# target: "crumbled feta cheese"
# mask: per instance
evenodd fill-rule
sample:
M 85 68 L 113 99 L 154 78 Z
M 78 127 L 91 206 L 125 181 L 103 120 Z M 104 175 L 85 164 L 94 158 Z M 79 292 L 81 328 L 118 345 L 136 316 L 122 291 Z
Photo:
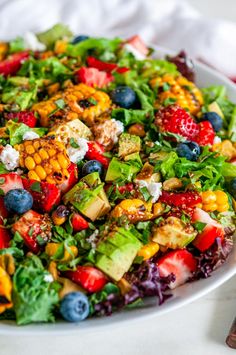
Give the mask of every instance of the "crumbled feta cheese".
M 53 276 L 50 274 L 48 274 L 44 276 L 44 281 L 50 283 L 54 281 Z
M 138 51 L 135 47 L 130 44 L 128 44 L 128 43 L 124 45 L 124 47 L 128 52 L 132 53 L 137 60 L 142 60 L 146 59 L 146 56 Z
M 124 126 L 122 122 L 114 119 L 108 119 L 101 123 L 95 127 L 94 128 L 94 132 L 95 140 L 100 144 L 104 146 L 108 150 L 112 148 L 118 141 L 118 138 L 120 134 L 124 132 Z
M 86 237 L 86 241 L 90 244 L 91 244 L 92 249 L 95 249 L 96 248 L 96 244 L 95 241 L 99 233 L 99 231 L 97 228 L 87 239 Z
M 216 136 L 215 137 L 213 141 L 213 144 L 216 144 L 221 142 L 222 141 L 220 137 Z
M 23 140 L 32 140 L 36 139 L 40 137 L 36 132 L 32 131 L 28 131 L 26 132 L 25 132 L 23 136 Z
M 46 48 L 46 46 L 38 40 L 37 36 L 32 32 L 26 32 L 23 37 L 24 43 L 26 49 L 29 49 L 33 51 L 44 51 Z
M 7 144 L 3 149 L 1 152 L 0 157 L 0 161 L 3 163 L 7 170 L 13 170 L 19 166 L 19 152 L 12 147 L 11 145 Z
M 138 180 L 137 183 L 138 183 L 140 187 L 146 187 L 152 198 L 152 201 L 150 202 L 154 203 L 157 202 L 162 193 L 161 188 L 162 190 L 162 183 L 154 182 L 148 183 L 147 181 L 143 180 Z
M 78 138 L 76 142 L 76 143 L 78 146 L 78 148 L 75 148 L 71 146 L 68 149 L 67 147 L 67 152 L 71 162 L 76 163 L 77 163 L 82 160 L 86 154 L 88 150 L 88 147 L 87 140 L 83 138 Z
M 113 119 L 110 120 L 115 123 L 116 127 L 116 135 L 117 137 L 124 132 L 124 125 L 121 121 Z

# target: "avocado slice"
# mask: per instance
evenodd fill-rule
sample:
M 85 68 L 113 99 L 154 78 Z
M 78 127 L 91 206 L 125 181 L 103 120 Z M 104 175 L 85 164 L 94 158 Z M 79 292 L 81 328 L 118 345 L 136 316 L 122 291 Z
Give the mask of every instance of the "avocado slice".
M 222 119 L 224 119 L 224 115 L 219 105 L 215 100 L 213 103 L 212 101 L 212 103 L 208 105 L 208 108 L 209 112 L 214 112 L 218 114 Z
M 142 244 L 130 231 L 120 227 L 110 233 L 107 238 L 99 243 L 96 250 L 96 260 L 95 265 L 101 270 L 115 281 L 119 281 L 123 276 L 129 269 Z
M 187 245 L 196 237 L 197 233 L 191 225 L 183 223 L 179 218 L 171 216 L 172 217 L 168 217 L 162 225 L 154 229 L 153 234 L 152 240 L 157 243 L 163 246 L 173 249 L 183 248 Z
M 122 133 L 119 138 L 119 142 L 118 155 L 120 157 L 124 157 L 130 154 L 138 152 L 141 150 L 141 140 L 139 136 L 133 135 L 126 133 Z
M 140 164 L 135 161 L 131 160 L 127 162 L 123 162 L 118 159 L 119 158 L 113 157 L 108 167 L 107 173 L 106 174 L 105 181 L 108 182 L 116 180 L 121 178 L 122 179 L 127 181 L 131 181 L 132 178 L 134 174 L 135 174 L 141 170 L 142 164 L 140 167 Z

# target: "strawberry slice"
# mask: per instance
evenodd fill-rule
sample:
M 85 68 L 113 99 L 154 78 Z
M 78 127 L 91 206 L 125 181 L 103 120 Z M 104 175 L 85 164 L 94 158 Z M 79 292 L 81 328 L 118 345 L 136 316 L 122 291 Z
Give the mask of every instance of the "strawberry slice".
M 202 202 L 202 199 L 200 195 L 196 192 L 191 191 L 187 192 L 179 193 L 171 193 L 164 191 L 163 191 L 161 197 L 160 195 L 159 201 L 169 205 L 177 207 L 181 207 L 183 209 L 187 207 L 190 208 L 196 206 L 197 204 Z
M 106 86 L 111 82 L 115 79 L 114 78 L 111 74 L 104 71 L 101 71 L 95 68 L 92 68 L 82 67 L 74 74 L 76 74 L 78 81 L 83 83 L 89 86 L 95 87 L 102 88 Z
M 22 111 L 20 112 L 13 112 L 7 113 L 3 116 L 8 120 L 13 120 L 18 122 L 19 123 L 23 123 L 31 128 L 33 128 L 35 127 L 37 122 L 37 118 L 35 117 L 34 112 L 30 111 Z
M 0 196 L 0 222 L 1 220 L 2 219 L 7 218 L 9 214 L 9 212 L 6 208 L 4 204 L 4 197 L 2 196 Z
M 202 252 L 206 251 L 208 249 L 212 246 L 216 239 L 216 238 L 220 238 L 223 239 L 225 234 L 223 226 L 215 220 L 211 218 L 209 214 L 203 210 L 199 208 L 196 208 L 194 212 L 192 217 L 192 221 L 193 223 L 200 222 L 205 224 L 205 227 L 203 229 L 197 236 L 192 243 L 196 248 Z
M 3 227 L 3 223 L 1 219 L 0 220 L 0 249 L 8 248 L 9 247 L 9 243 L 11 238 L 10 235 L 9 230 Z
M 85 156 L 86 159 L 91 160 L 95 160 L 99 161 L 107 170 L 107 168 L 109 164 L 109 159 L 102 154 L 104 154 L 104 150 L 103 146 L 98 143 L 94 141 L 90 141 L 86 144 L 88 144 L 88 150 Z
M 9 191 L 13 189 L 22 189 L 23 187 L 22 180 L 20 176 L 16 173 L 10 173 L 6 174 L 0 174 L 0 190 L 2 190 L 5 194 Z
M 42 212 L 50 212 L 54 207 L 60 203 L 61 195 L 61 193 L 59 189 L 55 184 L 51 184 L 47 182 L 39 182 L 35 180 L 31 180 L 23 179 L 23 185 L 26 190 L 29 191 L 33 198 L 33 206 L 35 210 Z
M 168 132 L 180 135 L 190 140 L 197 136 L 199 129 L 198 125 L 193 119 L 188 112 L 183 109 L 177 105 L 171 105 L 166 107 L 162 107 L 156 114 L 155 123 L 159 128 L 161 132 Z
M 66 271 L 64 274 L 65 276 L 74 282 L 80 285 L 86 290 L 91 293 L 98 292 L 104 287 L 107 282 L 107 279 L 103 273 L 99 270 L 94 267 L 90 266 L 77 266 L 77 270 L 75 271 Z
M 75 232 L 79 232 L 79 231 L 87 229 L 89 226 L 88 222 L 78 213 L 73 213 L 70 220 L 73 228 L 74 233 Z
M 59 190 L 64 194 L 70 190 L 78 181 L 78 168 L 76 164 L 71 162 L 68 168 L 69 176 L 67 180 L 62 183 L 63 184 L 58 185 Z
M 198 128 L 199 126 L 199 131 L 197 135 L 192 139 L 201 146 L 210 145 L 212 145 L 215 137 L 215 133 L 211 123 L 208 121 L 203 121 L 199 123 Z
M 157 263 L 158 269 L 159 267 L 160 276 L 165 277 L 173 273 L 176 277 L 175 281 L 170 283 L 169 288 L 173 289 L 183 284 L 189 280 L 193 273 L 196 269 L 197 265 L 196 259 L 194 257 L 191 253 L 184 249 L 177 249 L 179 250 L 172 251 L 168 253 L 159 259 Z
M 124 73 L 127 71 L 129 71 L 129 68 L 123 67 L 118 67 L 118 65 L 114 63 L 110 63 L 101 61 L 95 58 L 95 57 L 90 56 L 88 57 L 87 58 L 87 63 L 88 67 L 90 67 L 95 68 L 101 71 L 106 71 L 104 72 L 110 73 L 113 71 L 115 71 L 119 73 Z
M 49 217 L 46 215 L 42 215 L 32 210 L 29 210 L 24 214 L 13 224 L 12 229 L 14 233 L 18 232 L 24 240 L 24 242 L 29 249 L 34 253 L 38 253 L 40 250 L 40 245 L 46 244 L 51 236 L 51 225 Z
M 148 47 L 146 45 L 139 35 L 135 35 L 129 39 L 125 42 L 132 46 L 140 53 L 145 56 L 147 56 L 149 52 L 149 51 Z
M 24 60 L 25 61 L 29 56 L 29 52 L 27 51 L 23 51 L 25 52 L 21 52 L 13 54 L 11 56 L 4 60 L 0 62 L 0 74 L 4 75 L 5 76 L 11 75 L 15 75 L 20 68 Z

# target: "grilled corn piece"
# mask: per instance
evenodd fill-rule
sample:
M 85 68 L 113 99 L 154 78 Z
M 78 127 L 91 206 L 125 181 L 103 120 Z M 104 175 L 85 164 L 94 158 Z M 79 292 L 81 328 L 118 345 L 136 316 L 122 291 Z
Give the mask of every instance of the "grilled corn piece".
M 40 181 L 46 181 L 53 184 L 60 184 L 64 182 L 69 176 L 68 169 L 70 162 L 69 158 L 66 152 L 64 144 L 56 140 L 54 136 L 50 136 L 48 137 L 25 141 L 20 144 L 15 146 L 15 149 L 20 152 L 20 167 L 28 170 L 28 178 Z
M 37 103 L 33 105 L 32 110 L 38 112 L 40 119 L 40 123 L 43 127 L 47 127 L 52 126 L 57 118 L 64 118 L 67 120 L 71 120 L 76 118 L 80 118 L 86 125 L 91 126 L 94 124 L 99 117 L 109 111 L 111 105 L 111 101 L 108 95 L 104 92 L 100 91 L 81 83 L 67 88 L 64 91 L 53 96 L 48 100 Z M 59 101 L 61 105 L 63 102 L 63 109 L 58 106 Z
M 182 76 L 175 77 L 170 74 L 166 74 L 161 77 L 154 78 L 150 81 L 150 85 L 154 88 L 154 87 L 158 87 L 158 92 L 159 92 L 156 104 L 157 104 L 157 107 L 165 102 L 166 99 L 176 99 L 175 103 L 185 109 L 188 109 L 191 114 L 196 115 L 200 110 L 203 103 L 203 98 L 200 90 L 196 87 L 194 83 L 191 82 Z

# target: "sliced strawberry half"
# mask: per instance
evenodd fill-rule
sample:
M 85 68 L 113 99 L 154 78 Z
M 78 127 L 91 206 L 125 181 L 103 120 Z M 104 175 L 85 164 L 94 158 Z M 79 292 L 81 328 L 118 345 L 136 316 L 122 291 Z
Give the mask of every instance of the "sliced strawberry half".
M 68 179 L 63 182 L 62 184 L 58 185 L 59 190 L 63 193 L 61 194 L 63 194 L 69 191 L 78 181 L 78 168 L 76 164 L 71 162 L 68 168 L 69 175 Z
M 74 233 L 75 232 L 79 232 L 79 231 L 87 229 L 89 227 L 89 223 L 78 213 L 73 213 L 70 220 L 73 228 Z
M 164 191 L 163 191 L 161 197 L 160 195 L 159 201 L 172 206 L 179 207 L 183 209 L 187 207 L 191 208 L 202 202 L 202 199 L 200 195 L 196 192 L 191 191 L 187 192 L 179 193 L 171 193 Z
M 2 190 L 5 194 L 9 191 L 13 189 L 21 189 L 23 188 L 22 179 L 17 173 L 9 173 L 7 174 L 0 174 L 0 190 Z
M 157 263 L 158 269 L 159 267 L 160 276 L 166 277 L 172 273 L 175 275 L 175 281 L 170 283 L 170 288 L 173 289 L 183 284 L 189 280 L 196 269 L 197 265 L 196 259 L 194 257 L 191 253 L 184 249 L 177 249 L 179 250 L 172 251 L 168 253 L 159 259 Z
M 7 113 L 3 116 L 8 120 L 14 120 L 20 123 L 23 123 L 31 128 L 33 128 L 35 127 L 37 122 L 37 118 L 35 117 L 34 112 L 30 111 L 23 111 L 19 112 L 13 112 Z
M 59 189 L 55 184 L 51 184 L 47 182 L 39 182 L 35 180 L 33 180 L 23 179 L 23 185 L 26 190 L 30 192 L 33 198 L 33 208 L 38 211 L 41 212 L 49 212 L 56 206 L 60 203 L 61 195 L 61 193 Z
M 11 238 L 10 234 L 8 229 L 4 228 L 2 220 L 0 218 L 0 249 L 8 248 L 9 246 L 9 245 Z
M 107 168 L 110 162 L 108 158 L 103 155 L 104 153 L 104 148 L 98 143 L 94 141 L 89 141 L 88 144 L 88 150 L 85 156 L 86 159 L 91 160 L 96 160 L 100 162 L 104 167 L 105 168 Z
M 21 52 L 13 54 L 11 56 L 4 60 L 0 62 L 0 74 L 4 75 L 5 76 L 11 75 L 15 75 L 19 69 L 20 69 L 23 62 L 29 57 L 29 52 L 27 51 L 23 51 L 25 52 Z
M 1 220 L 2 219 L 7 218 L 9 214 L 9 212 L 6 208 L 4 204 L 4 197 L 2 196 L 0 196 L 0 222 Z
M 201 121 L 198 126 L 199 130 L 198 134 L 194 137 L 193 136 L 193 140 L 201 146 L 210 145 L 212 145 L 215 137 L 215 132 L 213 128 L 211 123 L 208 121 Z
M 146 45 L 139 35 L 136 35 L 128 39 L 126 43 L 127 43 L 132 46 L 139 52 L 143 55 L 146 56 L 148 55 L 149 51 L 148 47 Z
M 199 129 L 198 125 L 193 119 L 188 112 L 183 109 L 177 105 L 171 105 L 166 107 L 162 107 L 156 114 L 155 123 L 159 128 L 161 132 L 168 132 L 180 135 L 190 140 L 197 136 Z
M 113 71 L 115 71 L 119 73 L 123 73 L 130 70 L 128 69 L 130 68 L 122 67 L 118 67 L 118 65 L 114 63 L 110 63 L 101 61 L 95 58 L 95 57 L 90 56 L 88 57 L 87 58 L 87 65 L 90 67 L 95 68 L 101 71 L 106 71 L 104 72 L 110 73 Z
M 78 266 L 76 271 L 66 271 L 64 274 L 65 276 L 74 282 L 80 285 L 86 290 L 91 293 L 98 292 L 104 287 L 107 282 L 107 279 L 105 275 L 99 270 L 94 267 L 90 266 Z
M 111 82 L 115 79 L 114 78 L 111 74 L 104 71 L 101 71 L 95 68 L 93 68 L 81 67 L 76 73 L 78 81 L 83 83 L 89 86 L 95 87 L 102 88 L 106 86 Z

